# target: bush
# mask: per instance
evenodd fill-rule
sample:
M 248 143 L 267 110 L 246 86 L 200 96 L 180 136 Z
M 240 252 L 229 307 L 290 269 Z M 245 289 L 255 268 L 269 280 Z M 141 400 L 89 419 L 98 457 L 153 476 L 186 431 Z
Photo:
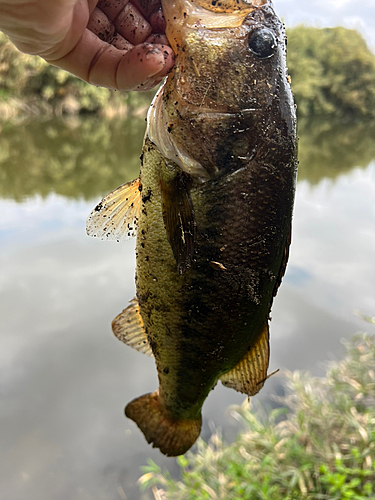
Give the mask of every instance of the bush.
M 65 71 L 48 64 L 39 57 L 20 53 L 9 40 L 7 36 L 0 32 L 0 102 L 7 103 L 19 109 L 24 113 L 45 115 L 58 114 L 98 113 L 105 114 L 119 113 L 124 114 L 149 104 L 153 93 L 148 92 L 142 93 L 136 92 L 121 93 L 88 84 Z
M 141 488 L 154 487 L 155 495 L 162 499 L 185 500 L 220 499 L 231 500 L 281 500 L 304 499 L 355 500 L 375 498 L 375 336 L 360 334 L 345 344 L 347 354 L 341 361 L 330 365 L 325 378 L 313 378 L 306 373 L 296 372 L 287 374 L 287 395 L 276 398 L 281 406 L 262 418 L 253 415 L 247 400 L 240 406 L 231 408 L 232 414 L 245 424 L 245 429 L 232 444 L 224 445 L 220 433 L 215 433 L 208 444 L 199 440 L 196 453 L 190 452 L 177 459 L 182 475 L 177 482 L 150 460 L 140 480 Z
M 375 118 L 375 57 L 360 34 L 356 31 L 343 28 L 330 28 L 322 29 L 300 26 L 288 30 L 288 63 L 299 116 L 306 117 L 331 115 L 347 121 L 359 118 Z M 7 37 L 0 32 L 0 104 L 5 102 L 28 113 L 36 107 L 35 113 L 43 114 L 47 112 L 56 114 L 69 113 L 92 112 L 105 114 L 109 110 L 113 113 L 126 110 L 129 105 L 146 105 L 150 103 L 152 93 L 119 93 L 87 84 L 64 71 L 47 64 L 40 58 L 20 53 L 9 41 Z
M 356 118 L 375 118 L 375 58 L 361 35 L 356 31 L 341 27 L 320 29 L 302 26 L 288 30 L 288 64 L 299 117 L 316 117 L 320 115 L 334 115 L 349 120 Z

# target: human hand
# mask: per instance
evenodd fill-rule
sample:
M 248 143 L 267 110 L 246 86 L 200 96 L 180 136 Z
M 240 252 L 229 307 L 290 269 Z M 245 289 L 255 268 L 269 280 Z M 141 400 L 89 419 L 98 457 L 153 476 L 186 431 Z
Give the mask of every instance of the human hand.
M 164 36 L 165 24 L 159 0 L 0 0 L 0 29 L 9 35 L 11 40 L 21 51 L 43 57 L 47 62 L 66 70 L 91 84 L 121 90 L 148 90 L 160 82 L 173 65 L 173 52 Z

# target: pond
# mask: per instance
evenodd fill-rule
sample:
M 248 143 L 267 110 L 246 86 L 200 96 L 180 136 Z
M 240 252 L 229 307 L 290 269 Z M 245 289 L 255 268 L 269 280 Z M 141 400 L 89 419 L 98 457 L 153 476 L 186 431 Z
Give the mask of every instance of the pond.
M 97 202 L 112 189 L 138 175 L 144 118 L 108 122 L 90 117 L 83 119 L 71 118 L 61 121 L 33 122 L 3 129 L 0 139 L 0 282 L 1 449 L 0 476 L 3 498 L 7 500 L 113 500 L 136 500 L 141 497 L 136 482 L 141 473 L 139 469 L 150 458 L 173 471 L 175 462 L 150 447 L 134 424 L 123 416 L 123 406 L 133 398 L 156 388 L 157 378 L 153 360 L 121 344 L 111 333 L 110 322 L 134 296 L 134 241 L 119 243 L 97 241 L 85 235 L 85 219 Z M 323 375 L 326 361 L 340 356 L 343 350 L 340 340 L 369 327 L 354 312 L 375 315 L 375 126 L 368 124 L 343 124 L 318 121 L 300 124 L 300 164 L 289 266 L 272 311 L 270 370 L 308 370 L 315 375 Z M 238 432 L 237 424 L 228 417 L 227 406 L 243 402 L 243 396 L 218 384 L 203 408 L 204 425 L 202 435 L 206 440 L 214 426 L 220 426 L 229 440 Z M 282 374 L 270 379 L 256 399 L 266 402 L 280 389 Z

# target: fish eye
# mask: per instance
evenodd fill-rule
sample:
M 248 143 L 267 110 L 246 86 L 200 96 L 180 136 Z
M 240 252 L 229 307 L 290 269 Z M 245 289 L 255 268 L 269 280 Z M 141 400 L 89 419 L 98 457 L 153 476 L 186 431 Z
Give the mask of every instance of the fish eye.
M 250 34 L 248 38 L 248 42 L 250 50 L 258 57 L 262 59 L 270 58 L 276 51 L 277 45 L 277 41 L 275 35 L 269 29 L 265 28 L 255 28 Z

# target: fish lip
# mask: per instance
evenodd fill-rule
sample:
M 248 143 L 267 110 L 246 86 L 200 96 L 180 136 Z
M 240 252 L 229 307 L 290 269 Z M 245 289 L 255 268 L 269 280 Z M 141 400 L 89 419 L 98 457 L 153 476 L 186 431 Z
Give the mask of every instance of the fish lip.
M 201 28 L 208 29 L 233 28 L 241 26 L 249 13 L 263 8 L 268 5 L 272 5 L 272 0 L 255 0 L 249 3 L 245 0 L 233 1 L 233 10 L 208 10 L 207 5 L 211 2 L 203 0 L 199 1 L 185 0 L 162 0 L 162 5 L 165 18 L 167 23 L 166 30 L 166 35 L 176 55 L 182 39 L 182 32 L 186 29 L 195 29 L 199 26 Z M 237 6 L 240 2 L 242 3 L 241 9 Z
M 272 6 L 272 0 L 245 0 L 225 1 L 220 3 L 209 0 L 174 0 L 174 3 L 181 3 L 188 12 L 191 8 L 206 11 L 215 14 L 222 14 L 226 15 L 236 13 L 255 10 L 271 4 Z M 162 0 L 164 7 L 168 0 Z

